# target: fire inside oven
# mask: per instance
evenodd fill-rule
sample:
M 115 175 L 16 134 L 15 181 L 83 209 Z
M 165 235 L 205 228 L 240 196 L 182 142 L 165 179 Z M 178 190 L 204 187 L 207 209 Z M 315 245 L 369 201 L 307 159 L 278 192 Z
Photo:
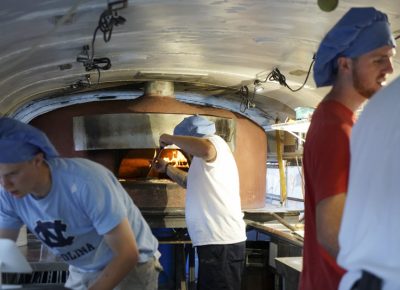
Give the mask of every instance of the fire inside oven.
M 167 148 L 160 151 L 160 149 L 129 149 L 123 156 L 118 171 L 118 178 L 125 189 L 139 208 L 144 209 L 157 209 L 157 210 L 169 208 L 184 208 L 185 200 L 185 195 L 186 189 L 182 187 L 172 180 L 164 173 L 158 173 L 151 165 L 157 155 L 166 161 L 171 165 L 183 170 L 187 171 L 190 164 L 190 159 L 186 157 L 182 151 L 178 149 Z
M 118 170 L 118 177 L 120 181 L 135 180 L 158 179 L 170 179 L 165 173 L 160 173 L 152 166 L 152 162 L 158 157 L 168 162 L 170 166 L 176 167 L 185 171 L 188 171 L 190 161 L 188 157 L 179 149 L 163 148 L 165 149 L 135 149 L 129 150 L 127 154 L 123 157 Z

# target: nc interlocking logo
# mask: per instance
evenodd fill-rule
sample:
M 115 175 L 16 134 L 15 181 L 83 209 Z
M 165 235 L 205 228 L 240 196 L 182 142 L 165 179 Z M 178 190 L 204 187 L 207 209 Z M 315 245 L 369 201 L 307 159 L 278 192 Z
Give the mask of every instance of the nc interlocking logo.
M 47 246 L 52 247 L 62 247 L 71 245 L 73 243 L 74 237 L 64 237 L 64 233 L 66 230 L 66 224 L 63 224 L 59 219 L 54 221 L 46 221 L 48 222 L 37 221 L 36 224 L 35 231 L 37 235 Z

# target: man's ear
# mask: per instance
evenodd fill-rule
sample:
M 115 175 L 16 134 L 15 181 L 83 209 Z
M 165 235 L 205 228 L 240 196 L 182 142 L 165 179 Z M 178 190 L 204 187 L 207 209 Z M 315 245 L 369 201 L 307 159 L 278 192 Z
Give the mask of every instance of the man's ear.
M 43 163 L 44 159 L 44 154 L 41 152 L 40 152 L 36 154 L 32 160 L 35 166 L 36 165 L 41 165 Z
M 338 72 L 343 71 L 341 72 L 351 71 L 352 67 L 352 62 L 351 58 L 345 57 L 341 56 L 343 57 L 338 57 L 337 62 L 338 68 Z

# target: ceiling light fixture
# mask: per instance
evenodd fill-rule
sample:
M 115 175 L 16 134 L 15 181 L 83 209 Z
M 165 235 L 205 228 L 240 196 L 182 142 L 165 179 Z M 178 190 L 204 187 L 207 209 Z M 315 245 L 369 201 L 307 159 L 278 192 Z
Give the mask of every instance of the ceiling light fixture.
M 259 93 L 260 92 L 264 90 L 264 87 L 262 85 L 260 80 L 256 79 L 253 84 L 254 84 L 254 88 L 255 92 Z
M 87 88 L 89 88 L 91 85 L 91 79 L 90 74 L 86 74 L 84 79 L 81 79 L 75 82 L 68 86 L 68 89 L 73 91 L 80 90 Z

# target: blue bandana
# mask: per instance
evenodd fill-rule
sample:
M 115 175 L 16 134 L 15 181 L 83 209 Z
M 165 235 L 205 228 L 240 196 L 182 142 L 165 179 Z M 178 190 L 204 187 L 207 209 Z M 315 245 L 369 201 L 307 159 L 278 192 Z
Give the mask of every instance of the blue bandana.
M 0 117 L 0 163 L 17 163 L 31 160 L 37 153 L 42 152 L 44 153 L 46 159 L 60 156 L 56 150 L 47 137 L 43 132 L 32 126 L 10 118 L 4 117 Z
M 351 8 L 328 33 L 323 39 L 317 52 L 314 67 L 314 77 L 317 87 L 332 85 L 334 80 L 337 69 L 337 58 L 341 56 L 352 58 L 357 57 L 376 49 L 388 45 L 396 48 L 395 40 L 391 32 L 387 15 L 371 7 L 366 8 Z
M 197 115 L 193 116 L 191 116 L 186 118 L 175 127 L 174 131 L 174 135 L 192 136 L 197 137 L 201 137 L 207 135 L 211 135 L 215 134 L 216 131 L 215 124 L 207 119 L 207 118 Z

